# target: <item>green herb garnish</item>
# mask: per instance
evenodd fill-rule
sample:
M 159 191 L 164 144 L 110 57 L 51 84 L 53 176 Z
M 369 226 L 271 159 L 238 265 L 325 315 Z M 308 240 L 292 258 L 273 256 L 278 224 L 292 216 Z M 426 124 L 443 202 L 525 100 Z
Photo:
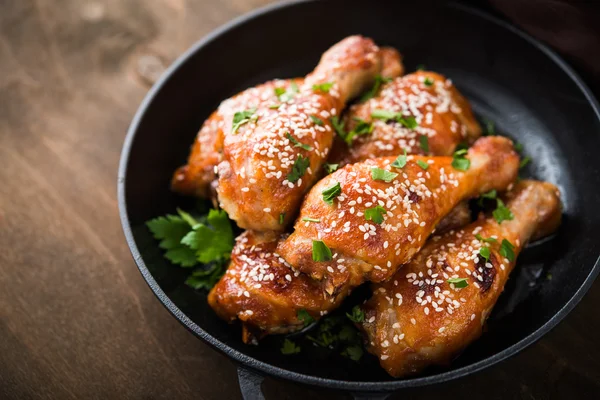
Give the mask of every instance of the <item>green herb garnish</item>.
M 247 110 L 238 112 L 235 113 L 233 118 L 232 133 L 235 134 L 241 125 L 245 124 L 251 121 L 256 121 L 258 116 L 254 116 L 255 111 L 256 113 L 256 108 L 252 108 Z
M 294 146 L 295 147 L 299 147 L 305 150 L 310 151 L 312 150 L 312 147 L 308 145 L 304 144 L 300 142 L 295 138 L 288 132 L 286 132 L 285 135 L 288 140 L 290 140 Z
M 325 82 L 327 83 L 317 84 L 313 85 L 312 88 L 314 92 L 320 91 L 325 93 L 329 92 L 330 88 L 334 85 L 334 82 Z
M 207 263 L 228 258 L 232 251 L 234 235 L 226 211 L 211 209 L 207 217 L 207 224 L 200 223 L 194 226 L 192 231 L 188 232 L 181 240 L 181 243 L 186 245 L 193 250 L 195 250 L 198 261 L 202 263 Z
M 383 215 L 384 216 L 387 212 L 382 206 L 378 205 L 375 207 L 366 209 L 364 215 L 366 220 L 368 221 L 372 221 L 378 224 L 379 224 L 383 223 L 384 219 Z
M 320 222 L 320 219 L 313 218 L 309 217 L 304 217 L 303 216 L 302 221 L 309 222 Z
M 395 161 L 393 162 L 392 162 L 391 166 L 397 168 L 402 168 L 406 165 L 407 161 L 407 154 L 406 149 L 403 149 L 403 154 L 397 157 Z
M 497 199 L 497 206 L 495 210 L 493 212 L 493 216 L 496 221 L 500 224 L 504 221 L 507 220 L 512 220 L 514 217 L 513 213 L 507 208 L 501 199 Z
M 299 155 L 292 167 L 291 172 L 287 175 L 287 180 L 292 183 L 296 183 L 304 174 L 307 168 L 309 167 L 310 163 L 309 159 L 300 155 Z
M 338 181 L 336 184 L 322 191 L 323 200 L 328 204 L 331 205 L 333 204 L 333 200 L 342 193 L 341 185 Z
M 319 240 L 313 240 L 312 253 L 313 261 L 330 261 L 332 258 L 332 252 L 323 241 Z
M 487 263 L 489 260 L 491 253 L 489 247 L 485 246 L 482 246 L 479 251 L 479 255 L 485 259 Z
M 514 261 L 515 257 L 514 249 L 515 249 L 514 245 L 507 240 L 503 238 L 501 245 L 500 252 L 499 250 L 500 254 L 501 255 L 510 261 Z
M 297 311 L 297 318 L 304 323 L 305 327 L 306 326 L 316 321 L 315 320 L 305 309 L 301 309 Z
M 423 151 L 427 153 L 428 151 L 429 153 L 429 147 L 428 136 L 424 135 L 421 135 L 419 138 L 420 146 Z
M 520 169 L 524 168 L 531 160 L 532 159 L 528 156 L 527 156 L 523 158 L 520 163 L 519 166 Z
M 301 349 L 301 348 L 294 343 L 294 342 L 289 339 L 286 338 L 283 343 L 283 345 L 281 349 L 281 353 L 285 355 L 290 355 L 300 353 Z
M 422 160 L 417 160 L 416 162 L 418 166 L 422 168 L 423 170 L 427 170 L 429 166 L 430 165 L 426 162 Z
M 346 315 L 352 322 L 359 323 L 364 321 L 365 315 L 360 306 L 356 305 L 352 309 L 351 313 L 346 313 Z
M 426 68 L 424 64 L 418 64 L 416 68 L 416 70 L 421 71 L 425 70 Z
M 477 239 L 484 242 L 489 243 L 496 243 L 497 241 L 496 239 L 491 237 L 487 238 L 483 238 L 480 234 L 476 234 L 475 237 Z
M 371 169 L 371 175 L 373 180 L 379 180 L 387 182 L 385 183 L 390 183 L 393 179 L 397 177 L 398 175 L 399 174 L 395 173 L 375 167 Z
M 495 135 L 496 131 L 495 130 L 495 126 L 493 122 L 489 120 L 486 120 L 485 123 L 485 128 L 484 133 L 483 131 L 484 136 Z
M 279 100 L 283 102 L 287 102 L 292 99 L 293 99 L 295 95 L 299 92 L 299 89 L 295 81 L 291 81 L 290 86 L 290 88 L 286 90 L 286 89 L 281 87 L 277 88 L 274 89 L 275 94 L 279 99 Z
M 380 119 L 386 122 L 390 120 L 394 120 L 397 122 L 410 129 L 415 129 L 418 125 L 415 118 L 412 116 L 404 116 L 400 113 L 398 113 L 391 111 L 379 109 L 376 109 L 372 111 L 371 117 L 373 118 Z
M 282 225 L 284 224 L 285 216 L 287 214 L 283 213 L 280 213 L 279 218 L 279 224 Z
M 324 122 L 319 118 L 313 115 L 309 115 L 310 119 L 317 125 L 322 126 L 324 125 Z
M 452 164 L 451 164 L 454 169 L 461 171 L 466 171 L 470 168 L 470 164 L 471 164 L 470 160 L 465 157 L 468 152 L 465 148 L 460 150 L 456 151 L 453 156 Z
M 468 283 L 467 278 L 451 278 L 446 281 L 450 284 L 453 284 L 455 288 L 463 288 L 468 286 Z
M 429 87 L 433 85 L 434 83 L 434 82 L 430 77 L 426 77 L 424 81 L 423 82 L 426 87 Z
M 345 350 L 341 352 L 341 356 L 342 355 L 349 358 L 354 361 L 359 361 L 362 357 L 364 352 L 362 347 L 359 345 L 350 345 L 352 346 L 348 346 Z
M 324 168 L 328 175 L 334 172 L 339 168 L 339 164 L 332 164 L 326 163 L 325 165 L 324 163 Z
M 385 83 L 391 82 L 393 80 L 390 78 L 386 78 L 379 75 L 375 77 L 374 86 L 367 92 L 362 95 L 359 101 L 364 102 L 374 97 L 378 92 L 382 84 Z

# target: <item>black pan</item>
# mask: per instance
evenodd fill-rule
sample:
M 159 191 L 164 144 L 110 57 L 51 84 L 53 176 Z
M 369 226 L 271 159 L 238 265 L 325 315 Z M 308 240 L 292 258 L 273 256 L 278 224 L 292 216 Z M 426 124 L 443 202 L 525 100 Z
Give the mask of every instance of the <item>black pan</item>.
M 420 2 L 377 2 L 336 0 L 328 1 L 302 1 L 270 6 L 241 17 L 208 35 L 179 58 L 149 92 L 135 116 L 125 140 L 119 172 L 118 192 L 121 218 L 128 245 L 145 280 L 162 303 L 189 330 L 239 364 L 244 397 L 260 398 L 259 377 L 267 375 L 316 386 L 373 395 L 451 380 L 479 371 L 519 352 L 545 334 L 571 311 L 590 287 L 599 270 L 600 238 L 600 155 L 600 114 L 598 104 L 585 84 L 561 58 L 545 46 L 501 20 L 462 5 Z M 183 163 L 201 123 L 220 101 L 243 89 L 269 79 L 304 75 L 316 64 L 322 52 L 347 35 L 358 33 L 371 37 L 379 44 L 397 47 L 404 55 L 409 72 L 420 64 L 451 77 L 461 91 L 469 98 L 478 117 L 494 121 L 497 130 L 519 141 L 533 161 L 524 174 L 555 183 L 562 191 L 565 219 L 558 235 L 545 242 L 528 247 L 522 256 L 488 323 L 488 331 L 448 368 L 428 370 L 423 376 L 407 379 L 392 379 L 381 369 L 373 356 L 366 356 L 358 363 L 311 349 L 292 357 L 280 354 L 278 338 L 267 339 L 257 347 L 242 344 L 239 330 L 219 320 L 207 305 L 205 293 L 194 291 L 183 284 L 188 272 L 167 263 L 143 222 L 171 211 L 185 201 L 169 192 L 169 179 L 175 168 Z

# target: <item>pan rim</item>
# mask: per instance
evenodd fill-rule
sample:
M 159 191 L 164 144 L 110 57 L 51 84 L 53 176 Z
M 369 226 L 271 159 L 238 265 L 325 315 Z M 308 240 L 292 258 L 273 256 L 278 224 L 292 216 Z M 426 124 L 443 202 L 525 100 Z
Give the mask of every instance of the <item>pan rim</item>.
M 242 365 L 260 374 L 325 388 L 361 392 L 387 392 L 405 388 L 418 387 L 453 380 L 482 370 L 515 355 L 538 340 L 552 329 L 568 315 L 588 291 L 600 271 L 600 256 L 579 288 L 560 310 L 543 325 L 520 341 L 489 357 L 458 369 L 424 377 L 385 381 L 348 381 L 317 377 L 288 370 L 253 358 L 227 345 L 211 335 L 184 314 L 163 291 L 146 266 L 134 239 L 128 215 L 125 195 L 126 175 L 131 148 L 140 124 L 150 104 L 163 87 L 190 57 L 223 34 L 261 15 L 303 3 L 311 3 L 319 0 L 291 0 L 268 5 L 240 16 L 215 29 L 199 40 L 174 61 L 148 92 L 139 107 L 128 129 L 122 149 L 118 171 L 117 190 L 119 213 L 124 234 L 132 256 L 143 278 L 164 307 L 191 332 L 216 349 Z M 445 5 L 477 16 L 508 30 L 522 38 L 541 51 L 563 71 L 576 85 L 582 92 L 600 121 L 600 106 L 591 91 L 581 78 L 559 55 L 536 39 L 505 21 L 477 8 L 454 2 L 450 2 Z

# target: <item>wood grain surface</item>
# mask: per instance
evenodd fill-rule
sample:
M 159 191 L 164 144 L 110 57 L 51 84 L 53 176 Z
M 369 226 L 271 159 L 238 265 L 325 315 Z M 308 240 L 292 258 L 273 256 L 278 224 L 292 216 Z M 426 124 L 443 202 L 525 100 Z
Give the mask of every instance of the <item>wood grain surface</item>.
M 116 177 L 120 151 L 130 119 L 152 83 L 172 60 L 205 34 L 233 17 L 269 2 L 265 0 L 55 0 L 0 0 L 0 399 L 240 399 L 235 365 L 185 330 L 161 305 L 146 285 L 133 262 L 121 231 L 116 196 Z M 499 365 L 460 381 L 404 392 L 392 398 L 421 399 L 438 397 L 503 399 L 600 398 L 600 316 L 600 282 L 596 284 L 575 311 L 551 333 L 519 355 Z M 346 396 L 267 379 L 264 388 L 267 399 L 334 399 Z

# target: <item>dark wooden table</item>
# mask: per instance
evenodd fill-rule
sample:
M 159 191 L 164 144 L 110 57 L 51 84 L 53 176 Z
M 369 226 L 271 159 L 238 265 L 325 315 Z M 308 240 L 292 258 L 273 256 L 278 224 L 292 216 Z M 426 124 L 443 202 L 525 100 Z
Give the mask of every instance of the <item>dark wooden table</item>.
M 162 306 L 147 287 L 132 260 L 121 230 L 116 201 L 116 178 L 120 149 L 130 120 L 152 82 L 173 59 L 204 34 L 235 16 L 268 2 L 264 0 L 122 0 L 98 1 L 62 0 L 2 0 L 0 8 L 0 399 L 227 399 L 240 397 L 234 365 L 184 329 Z M 403 392 L 398 398 L 466 397 L 495 399 L 600 398 L 600 316 L 600 283 L 596 284 L 578 307 L 560 326 L 521 354 L 493 368 L 463 380 L 429 388 Z M 267 380 L 264 389 L 268 399 L 330 399 L 338 396 L 288 383 Z

